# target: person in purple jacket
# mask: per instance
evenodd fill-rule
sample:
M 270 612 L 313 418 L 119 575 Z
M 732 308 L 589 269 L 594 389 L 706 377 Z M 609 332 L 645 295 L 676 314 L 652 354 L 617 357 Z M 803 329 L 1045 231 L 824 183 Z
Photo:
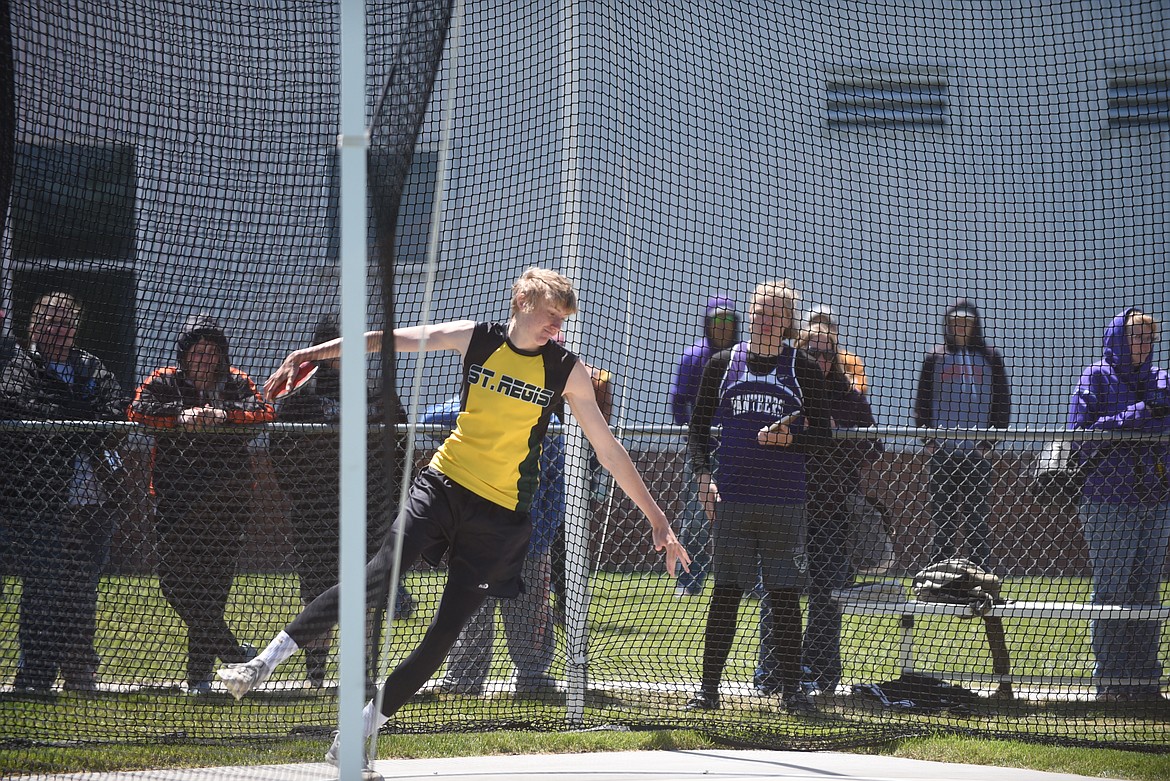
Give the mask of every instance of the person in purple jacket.
M 924 428 L 1007 428 L 1011 414 L 1011 393 L 1002 355 L 986 342 L 980 313 L 973 303 L 962 298 L 947 309 L 944 318 L 944 341 L 926 354 L 921 368 L 914 408 L 916 426 Z M 991 480 L 993 443 L 985 440 L 928 438 L 925 444 L 929 462 L 929 490 L 930 512 L 935 527 L 930 561 L 935 562 L 961 555 L 956 538 L 962 530 L 967 558 L 986 567 L 990 557 L 988 518 Z
M 713 354 L 736 343 L 739 338 L 739 317 L 732 300 L 720 294 L 708 298 L 703 321 L 703 336 L 686 348 L 678 360 L 671 383 L 669 397 L 674 424 L 680 426 L 689 425 L 697 396 L 703 368 Z M 692 558 L 690 572 L 681 571 L 677 581 L 676 596 L 695 596 L 701 594 L 710 562 L 709 544 L 710 527 L 698 497 L 698 490 L 687 459 L 685 459 L 682 478 L 685 494 L 685 507 L 681 519 L 679 539 Z
M 1087 472 L 1079 511 L 1093 573 L 1093 603 L 1160 607 L 1161 577 L 1170 540 L 1170 445 L 1165 441 L 1114 440 L 1081 442 L 1078 452 Z M 1068 428 L 1155 434 L 1170 433 L 1170 376 L 1151 362 L 1158 333 L 1158 321 L 1133 306 L 1117 314 L 1104 331 L 1104 358 L 1083 370 L 1068 412 Z M 1160 702 L 1159 622 L 1155 620 L 1095 620 L 1091 630 L 1091 644 L 1096 662 L 1094 675 L 1101 700 L 1118 702 Z
M 823 372 L 814 361 L 787 341 L 796 335 L 797 292 L 787 281 L 758 284 L 750 302 L 748 339 L 713 355 L 706 365 L 689 428 L 688 452 L 699 488 L 699 494 L 714 531 L 713 587 L 706 624 L 700 688 L 685 706 L 690 710 L 712 710 L 720 707 L 719 685 L 734 640 L 741 597 L 760 579 L 771 603 L 766 652 L 776 680 L 769 693 L 779 694 L 787 711 L 796 715 L 816 711 L 800 684 L 802 629 L 800 594 L 806 580 L 806 460 L 831 445 L 830 413 Z M 711 427 L 716 422 L 722 425 L 716 459 Z

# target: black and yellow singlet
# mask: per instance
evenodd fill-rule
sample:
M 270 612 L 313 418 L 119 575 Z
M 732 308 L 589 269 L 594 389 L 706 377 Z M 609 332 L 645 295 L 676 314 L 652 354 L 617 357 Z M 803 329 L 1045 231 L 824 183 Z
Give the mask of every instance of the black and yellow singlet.
M 541 447 L 550 417 L 559 405 L 565 385 L 578 358 L 552 340 L 536 351 L 519 350 L 507 340 L 505 323 L 476 323 L 464 360 L 460 411 L 454 430 L 435 453 L 429 465 L 469 490 L 508 509 L 526 510 L 537 488 Z

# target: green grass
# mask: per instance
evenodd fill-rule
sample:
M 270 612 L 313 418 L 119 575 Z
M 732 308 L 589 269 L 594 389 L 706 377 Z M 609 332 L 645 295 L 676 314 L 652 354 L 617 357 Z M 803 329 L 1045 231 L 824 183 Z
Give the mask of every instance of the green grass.
M 591 671 L 594 678 L 624 677 L 635 670 L 644 675 L 640 680 L 693 681 L 699 678 L 706 599 L 674 599 L 672 581 L 660 575 L 599 573 L 594 578 L 590 630 Z M 184 677 L 185 627 L 162 597 L 154 578 L 116 577 L 103 582 L 98 641 L 105 678 L 171 683 Z M 1092 665 L 1087 621 L 1062 622 L 1036 619 L 1008 621 L 1008 638 L 1016 672 L 1041 673 L 1056 669 L 1088 678 Z M 295 577 L 286 575 L 249 575 L 239 577 L 227 613 L 240 638 L 261 644 L 280 630 L 299 611 Z M 980 622 L 937 617 L 918 620 L 918 661 L 924 666 L 963 672 L 990 672 Z M 896 676 L 896 617 L 847 617 L 842 631 L 847 678 L 874 682 Z M 1087 600 L 1089 587 L 1082 578 L 1010 580 L 1005 595 L 1013 598 Z M 19 581 L 11 578 L 0 605 L 0 680 L 10 680 L 17 659 L 16 630 Z M 753 667 L 756 602 L 747 598 L 742 605 L 736 649 L 729 662 L 725 680 L 747 680 Z M 420 611 L 429 618 L 441 583 L 441 573 L 412 572 L 409 579 L 410 589 L 420 596 Z M 422 619 L 395 623 L 395 648 L 413 648 L 426 626 Z M 498 636 L 493 675 L 506 676 L 511 672 L 502 638 Z M 290 679 L 302 674 L 295 665 L 285 665 L 276 677 Z M 655 671 L 664 653 L 671 660 L 668 670 Z M 1163 633 L 1163 656 L 1170 650 L 1170 633 Z
M 505 694 L 488 697 L 420 697 L 406 704 L 382 739 L 380 756 L 438 756 L 525 752 L 700 748 L 720 744 L 839 749 L 868 743 L 870 751 L 946 761 L 962 761 L 1134 779 L 1170 777 L 1167 755 L 1088 748 L 1058 748 L 1056 742 L 1096 742 L 1164 749 L 1170 711 L 1139 712 L 1087 702 L 1000 703 L 984 701 L 967 713 L 916 716 L 848 700 L 825 708 L 830 717 L 810 724 L 789 718 L 773 702 L 757 698 L 728 698 L 724 710 L 695 717 L 679 708 L 699 676 L 707 599 L 675 599 L 672 580 L 657 574 L 598 573 L 594 579 L 589 625 L 591 689 L 586 698 L 585 726 L 617 725 L 627 731 L 566 731 L 564 703 L 520 700 Z M 103 582 L 99 639 L 103 679 L 150 683 L 153 688 L 133 693 L 37 698 L 0 695 L 0 774 L 318 761 L 338 704 L 335 695 L 304 691 L 253 695 L 238 703 L 223 695 L 193 700 L 167 685 L 183 678 L 186 632 L 151 578 L 116 577 Z M 1008 621 L 1008 639 L 1017 672 L 1089 675 L 1088 622 Z M 227 616 L 241 639 L 261 643 L 281 629 L 300 609 L 294 576 L 256 574 L 238 577 Z M 954 671 L 989 672 L 990 663 L 980 623 L 943 618 L 920 622 L 916 631 L 919 665 Z M 842 633 L 847 680 L 877 682 L 896 677 L 896 618 L 847 617 Z M 434 612 L 443 574 L 410 572 L 409 587 L 420 601 L 417 616 L 394 624 L 392 659 L 414 647 Z M 755 663 L 757 602 L 745 599 L 725 681 L 749 681 Z M 1081 579 L 1012 579 L 1007 596 L 1030 599 L 1086 600 L 1089 586 Z M 0 606 L 0 675 L 10 678 L 15 668 L 18 583 L 10 579 Z M 501 631 L 498 635 L 493 677 L 507 678 L 511 672 Z M 297 659 L 278 669 L 275 680 L 299 680 L 304 674 Z M 647 682 L 646 691 L 606 685 L 621 681 Z

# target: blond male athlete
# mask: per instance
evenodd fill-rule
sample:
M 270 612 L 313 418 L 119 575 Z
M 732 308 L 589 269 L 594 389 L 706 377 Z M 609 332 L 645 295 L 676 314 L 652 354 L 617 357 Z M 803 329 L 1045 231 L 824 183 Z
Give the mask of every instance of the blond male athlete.
M 679 564 L 686 571 L 690 560 L 623 447 L 613 436 L 597 405 L 592 381 L 585 365 L 556 341 L 566 318 L 577 311 L 577 297 L 569 279 L 554 271 L 530 268 L 512 285 L 511 316 L 506 324 L 466 320 L 394 329 L 394 347 L 399 352 L 454 350 L 463 355 L 461 405 L 455 428 L 413 482 L 403 511 L 394 524 L 403 526 L 402 569 L 410 566 L 421 556 L 434 565 L 448 552 L 448 576 L 435 619 L 414 651 L 391 672 L 384 683 L 381 713 L 371 699 L 362 715 L 365 735 L 370 738 L 437 671 L 460 632 L 487 597 L 516 597 L 521 587 L 519 575 L 532 532 L 527 510 L 537 486 L 540 450 L 549 419 L 563 397 L 603 465 L 650 522 L 655 550 L 665 550 L 666 567 L 673 577 Z M 277 665 L 332 628 L 338 619 L 339 591 L 336 585 L 316 598 L 251 662 L 226 666 L 217 673 L 237 700 L 268 678 Z M 268 396 L 285 387 L 301 362 L 339 357 L 341 338 L 291 352 L 264 385 Z M 386 600 L 394 552 L 394 534 L 392 530 L 366 568 L 367 602 L 375 605 Z M 381 351 L 382 331 L 366 333 L 366 352 Z M 337 740 L 325 757 L 336 763 Z

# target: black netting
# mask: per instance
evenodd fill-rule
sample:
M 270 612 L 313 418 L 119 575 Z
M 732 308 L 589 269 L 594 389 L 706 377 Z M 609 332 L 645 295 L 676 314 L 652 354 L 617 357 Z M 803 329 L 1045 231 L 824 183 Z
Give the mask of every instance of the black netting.
M 1167 23 L 1162 3 L 801 3 L 668 4 L 447 2 L 371 4 L 367 24 L 370 226 L 368 300 L 339 300 L 339 28 L 334 2 L 115 3 L 14 0 L 0 86 L 0 188 L 7 204 L 2 281 L 0 543 L 0 742 L 21 770 L 46 749 L 66 743 L 212 741 L 327 733 L 336 721 L 337 648 L 330 637 L 304 648 L 238 704 L 212 673 L 262 648 L 337 577 L 338 387 L 334 365 L 274 410 L 257 389 L 290 351 L 335 335 L 340 307 L 364 306 L 374 327 L 428 320 L 507 321 L 511 283 L 531 265 L 563 271 L 582 297 L 565 342 L 589 363 L 610 424 L 706 577 L 666 576 L 643 516 L 576 433 L 553 427 L 542 466 L 563 491 L 542 497 L 526 597 L 476 621 L 457 653 L 385 730 L 685 726 L 743 745 L 832 748 L 939 730 L 1038 741 L 1164 749 L 1167 642 L 1164 573 L 1170 521 L 1166 354 L 1155 333 L 1166 312 Z M 454 421 L 461 370 L 457 353 L 370 357 L 369 545 L 376 549 L 396 508 L 391 466 L 421 470 Z M 448 569 L 417 564 L 405 572 L 389 633 L 392 665 L 417 645 L 435 613 Z M 764 561 L 717 556 L 694 477 L 713 467 L 721 495 L 716 532 L 764 550 Z M 795 446 L 752 443 L 754 428 L 794 411 Z M 945 558 L 965 558 L 996 577 L 982 582 L 963 563 L 934 574 L 941 589 L 911 587 L 918 571 Z M 727 326 L 752 350 L 694 354 L 692 343 Z M 211 346 L 214 382 L 190 386 L 195 351 Z M 784 279 L 799 295 L 788 324 L 783 286 L 755 296 L 759 282 Z M 786 346 L 767 346 L 762 322 L 793 326 Z M 810 629 L 798 668 L 793 615 Z M 51 342 L 71 335 L 80 351 L 57 356 Z M 384 420 L 403 420 L 397 441 L 378 435 Z M 209 432 L 183 423 L 206 404 Z M 411 464 L 401 464 L 408 430 L 417 436 Z

